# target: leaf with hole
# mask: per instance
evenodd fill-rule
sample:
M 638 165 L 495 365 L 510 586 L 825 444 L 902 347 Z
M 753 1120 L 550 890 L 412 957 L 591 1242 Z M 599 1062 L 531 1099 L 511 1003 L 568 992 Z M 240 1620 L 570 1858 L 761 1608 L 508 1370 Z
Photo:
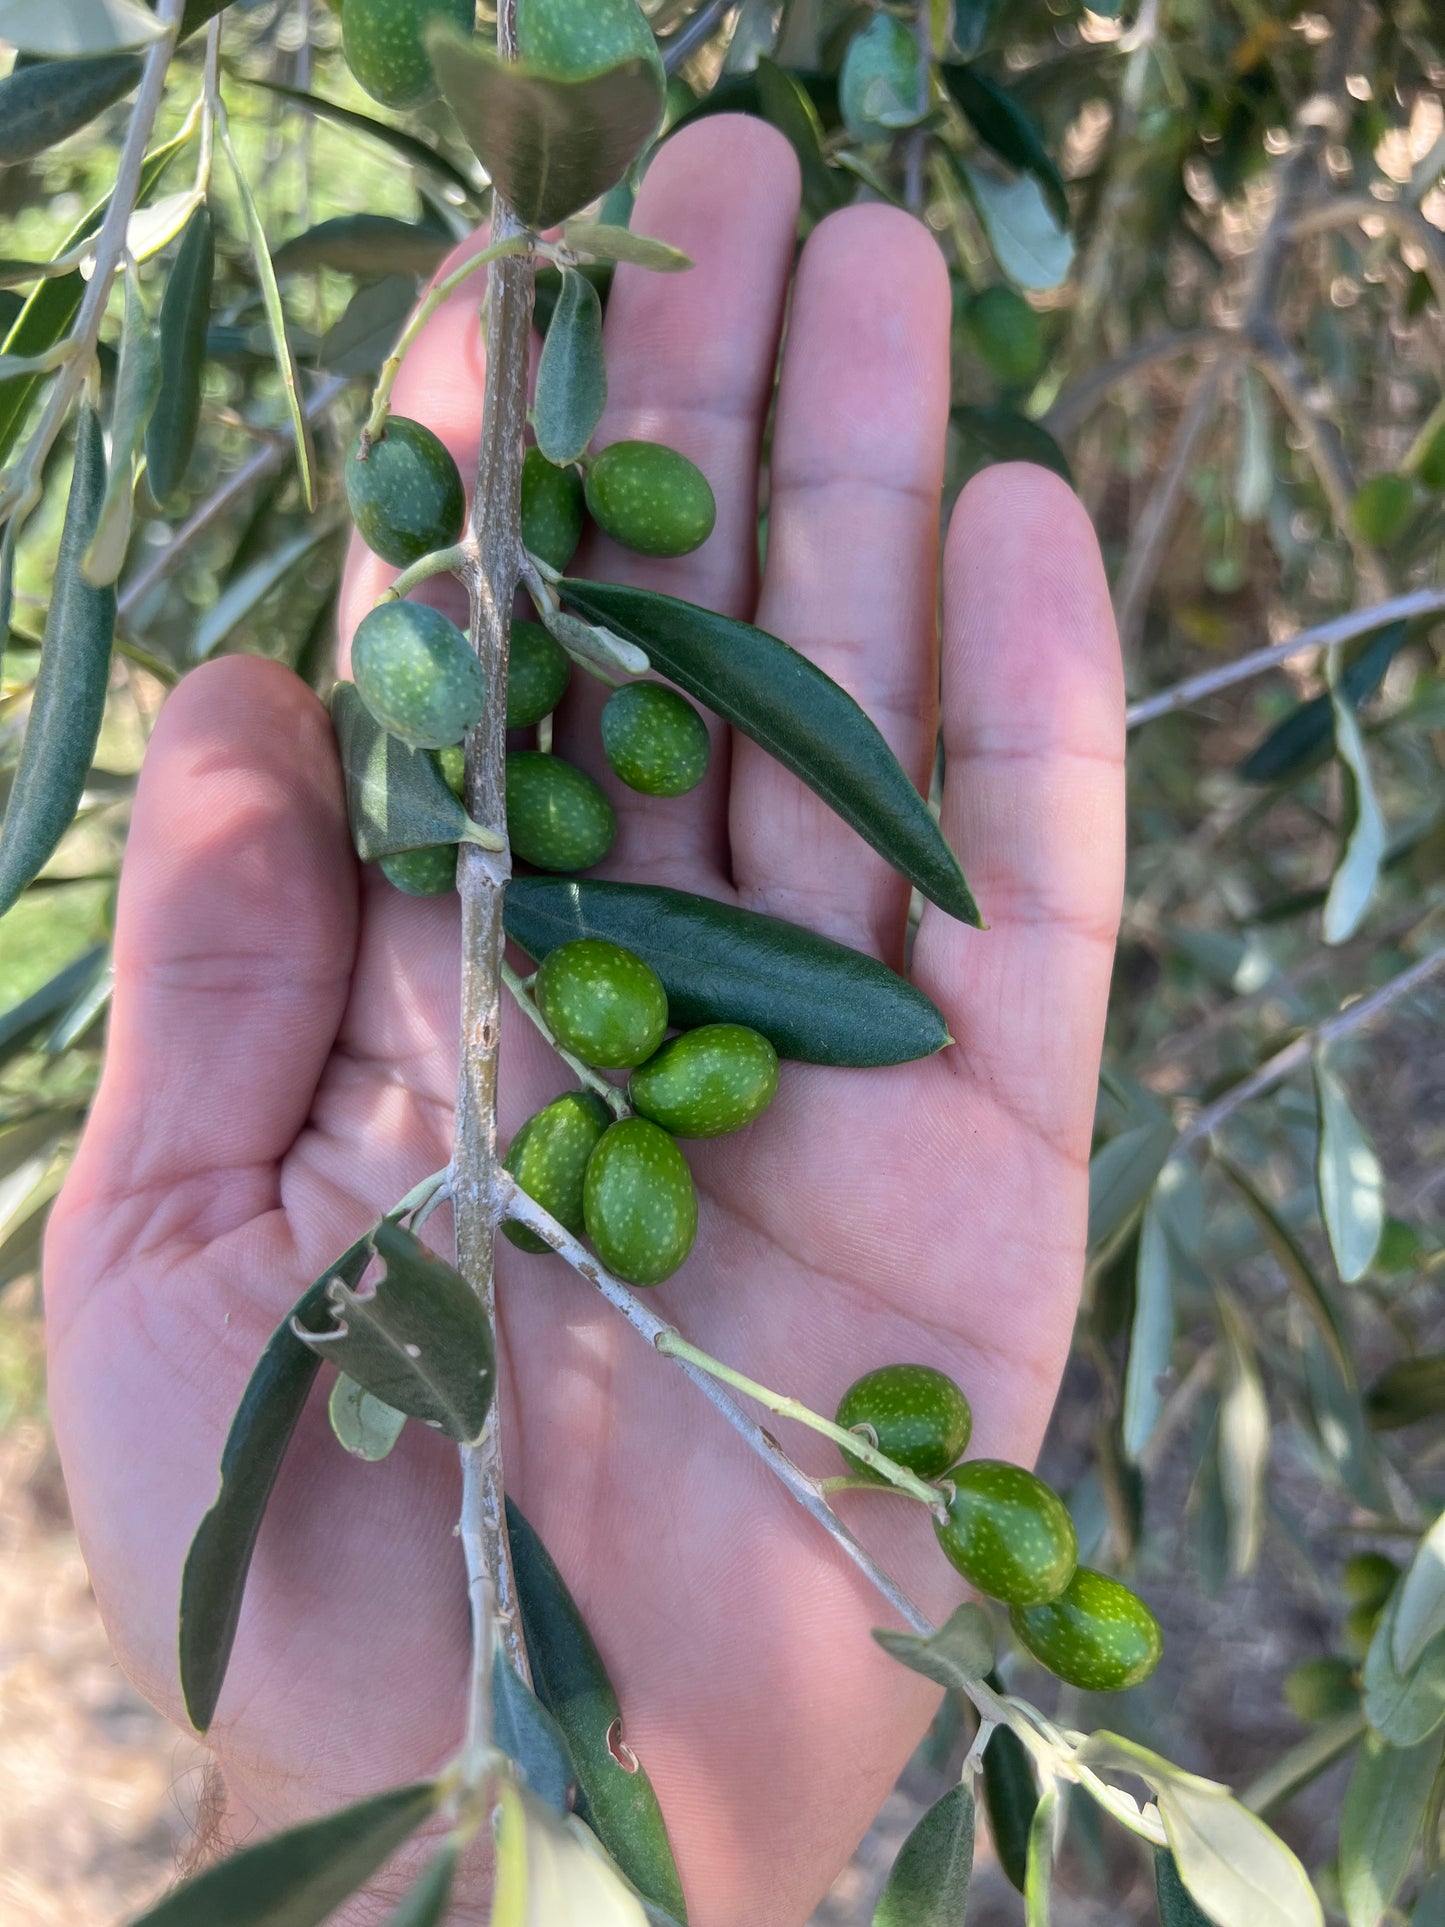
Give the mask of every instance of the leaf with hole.
M 355 847 L 365 863 L 383 856 L 442 843 L 473 842 L 484 848 L 501 848 L 500 839 L 471 820 L 441 774 L 430 751 L 413 750 L 386 732 L 370 713 L 353 684 L 341 682 L 332 691 L 330 706 L 346 790 L 349 823 Z
M 133 88 L 140 78 L 142 63 L 137 55 L 126 53 L 85 58 L 47 61 L 17 68 L 0 81 L 0 167 L 35 158 L 86 125 Z
M 1378 1248 L 1384 1220 L 1382 1172 L 1376 1154 L 1354 1112 L 1342 1084 L 1329 1069 L 1323 1052 L 1315 1053 L 1314 1069 L 1319 1115 L 1317 1178 L 1322 1217 L 1342 1280 L 1352 1284 L 1367 1272 Z
M 607 398 L 607 379 L 602 340 L 602 307 L 596 288 L 574 268 L 563 267 L 561 292 L 544 341 L 537 372 L 533 418 L 537 444 L 545 458 L 559 467 L 572 464 L 585 452 L 600 420 Z
M 81 565 L 84 578 L 93 587 L 103 587 L 118 579 L 131 534 L 135 466 L 161 385 L 160 347 L 141 300 L 134 270 L 125 275 L 124 323 L 111 426 L 109 475 L 97 526 Z
M 974 1853 L 975 1803 L 971 1784 L 966 1780 L 950 1789 L 923 1814 L 899 1849 L 872 1916 L 872 1927 L 957 1927 L 965 1918 Z
M 643 648 L 655 669 L 750 737 L 811 788 L 929 899 L 963 922 L 981 927 L 980 914 L 961 870 L 934 817 L 878 729 L 850 695 L 801 654 L 759 628 L 675 598 L 625 586 L 567 579 L 559 586 L 564 599 L 580 613 Z
M 883 1650 L 904 1666 L 939 1685 L 962 1691 L 988 1674 L 994 1662 L 994 1634 L 988 1616 L 982 1608 L 968 1601 L 958 1607 L 940 1627 L 927 1637 L 891 1629 L 873 1629 L 873 1637 Z
M 971 66 L 945 63 L 940 70 L 946 87 L 982 142 L 1012 167 L 1035 178 L 1059 227 L 1068 228 L 1069 207 L 1059 169 L 1046 147 L 1039 125 L 1013 95 Z
M 1019 288 L 1041 291 L 1052 289 L 1066 281 L 1075 251 L 1070 233 L 1060 222 L 1037 178 L 1028 174 L 1008 178 L 982 165 L 961 161 L 956 164 L 961 179 L 972 200 L 1001 271 Z

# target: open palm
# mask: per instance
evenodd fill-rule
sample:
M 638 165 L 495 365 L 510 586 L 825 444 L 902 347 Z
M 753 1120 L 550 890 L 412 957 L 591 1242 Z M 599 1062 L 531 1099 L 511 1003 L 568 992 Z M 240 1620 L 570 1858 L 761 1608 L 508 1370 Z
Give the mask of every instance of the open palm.
M 925 228 L 883 206 L 845 210 L 816 229 L 796 269 L 772 445 L 766 568 L 757 569 L 758 459 L 794 261 L 799 182 L 790 148 L 761 123 L 716 117 L 665 146 L 642 188 L 633 225 L 686 249 L 697 267 L 673 278 L 620 269 L 606 319 L 611 400 L 600 439 L 640 434 L 682 448 L 711 478 L 720 509 L 714 536 L 684 561 L 646 564 L 598 541 L 585 567 L 754 618 L 813 657 L 862 702 L 921 785 L 933 757 L 940 689 L 948 774 L 942 820 L 992 928 L 982 935 L 926 910 L 910 963 L 958 1042 L 935 1059 L 854 1073 L 786 1065 L 777 1102 L 747 1133 L 688 1148 L 702 1203 L 697 1248 L 654 1301 L 707 1351 L 826 1412 L 855 1375 L 888 1361 L 928 1361 L 954 1374 L 974 1402 L 976 1450 L 1031 1461 L 1055 1397 L 1081 1278 L 1088 1142 L 1122 865 L 1122 686 L 1102 570 L 1085 516 L 1062 483 L 1034 468 L 995 468 L 965 491 L 946 541 L 942 677 L 935 637 L 939 508 L 949 384 L 950 286 Z M 352 861 L 329 723 L 310 691 L 280 667 L 234 657 L 187 677 L 162 714 L 139 790 L 118 915 L 114 1012 L 104 1086 L 51 1230 L 47 1259 L 55 1420 L 81 1538 L 116 1651 L 143 1691 L 179 1718 L 174 1629 L 181 1562 L 214 1489 L 224 1430 L 266 1335 L 312 1275 L 450 1150 L 460 947 L 455 900 L 407 900 Z M 866 1635 L 887 1610 L 688 1385 L 562 1265 L 501 1247 L 498 1279 L 506 1478 L 582 1601 L 667 1814 L 696 1927 L 797 1927 L 863 1831 L 930 1714 L 932 1690 L 888 1661 Z M 360 1465 L 334 1444 L 318 1393 L 299 1429 L 259 1541 L 234 1658 L 212 1733 L 240 1826 L 273 1827 L 438 1765 L 459 1743 L 468 1638 L 454 1451 L 417 1425 L 382 1466 Z M 690 797 L 659 803 L 620 789 L 604 770 L 594 685 L 574 688 L 558 720 L 557 747 L 607 782 L 621 827 L 606 873 L 700 891 L 800 921 L 903 966 L 907 887 L 810 793 L 749 742 L 715 729 L 712 771 Z M 395 406 L 436 426 L 466 468 L 476 449 L 482 373 L 474 288 L 440 313 L 401 376 Z M 960 1592 L 920 1509 L 883 1494 L 840 1500 L 864 1540 L 930 1611 L 945 1613 Z M 503 1043 L 503 1134 L 568 1082 L 538 1036 L 511 1011 Z M 343 628 L 355 625 L 385 574 L 359 553 L 349 573 Z M 784 1441 L 811 1470 L 836 1471 L 830 1448 L 808 1433 Z

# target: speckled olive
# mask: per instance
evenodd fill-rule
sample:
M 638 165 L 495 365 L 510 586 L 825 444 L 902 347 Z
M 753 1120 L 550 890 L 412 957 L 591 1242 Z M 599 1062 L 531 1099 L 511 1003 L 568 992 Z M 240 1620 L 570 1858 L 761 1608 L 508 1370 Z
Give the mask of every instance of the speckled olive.
M 458 744 L 433 750 L 433 757 L 440 772 L 455 796 L 460 798 L 463 792 L 465 775 L 465 748 Z
M 683 455 L 660 444 L 631 440 L 614 443 L 589 460 L 585 484 L 586 505 L 594 520 L 612 539 L 637 552 L 660 557 L 676 557 L 698 548 L 712 532 L 716 514 L 713 492 L 702 472 Z
M 770 1104 L 778 1086 L 778 1055 L 769 1041 L 755 1030 L 736 1024 L 721 1023 L 701 1026 L 668 1041 L 631 1075 L 628 1094 L 635 1110 L 679 1137 L 713 1137 L 739 1130 L 753 1122 Z
M 518 617 L 512 621 L 510 634 L 506 721 L 509 728 L 533 725 L 556 708 L 570 680 L 570 663 L 561 647 L 540 623 Z
M 1401 1569 L 1396 1562 L 1378 1551 L 1367 1551 L 1350 1556 L 1342 1570 L 1341 1582 L 1345 1597 L 1355 1606 L 1381 1608 L 1386 1603 L 1400 1576 Z
M 438 611 L 419 603 L 392 601 L 372 610 L 359 624 L 352 644 L 352 669 L 358 691 L 377 722 L 413 748 L 441 748 L 454 745 L 480 720 L 487 690 L 482 668 L 462 631 Z
M 523 464 L 520 501 L 521 536 L 525 547 L 554 569 L 564 570 L 570 562 L 580 541 L 584 522 L 583 484 L 576 469 L 559 467 L 547 461 L 536 446 L 527 448 Z
M 953 1566 L 980 1591 L 1013 1606 L 1033 1605 L 1057 1597 L 1068 1583 L 1077 1561 L 1077 1538 L 1067 1508 L 1052 1489 L 1026 1469 L 1003 1461 L 976 1460 L 957 1466 L 945 1476 L 953 1488 L 945 1523 L 934 1526 L 941 1546 Z
M 475 18 L 475 0 L 342 0 L 341 12 L 343 43 L 346 60 L 359 83 L 374 99 L 394 108 L 414 107 L 435 93 L 435 79 L 423 36 L 433 19 L 446 20 L 467 36 L 472 32 Z
M 1162 1633 L 1156 1618 L 1142 1600 L 1120 1581 L 1089 1568 L 1079 1567 L 1062 1595 L 1050 1602 L 1012 1610 L 1011 1622 L 1018 1638 L 1030 1653 L 1059 1678 L 1083 1691 L 1118 1692 L 1137 1684 L 1154 1671 L 1162 1651 Z
M 602 743 L 610 767 L 625 784 L 638 792 L 659 797 L 677 797 L 695 788 L 706 772 L 711 748 L 707 728 L 697 710 L 680 693 L 659 683 L 638 681 L 616 689 L 604 705 L 601 716 Z
M 514 751 L 507 756 L 506 797 L 509 830 L 513 852 L 539 869 L 568 872 L 586 869 L 603 860 L 616 835 L 616 815 L 604 792 L 589 775 L 559 757 L 532 751 Z
M 534 988 L 536 1005 L 560 1044 L 588 1064 L 600 1068 L 631 1068 L 650 1057 L 664 1037 L 668 1016 L 667 996 L 658 975 L 639 956 L 605 939 L 582 938 L 565 943 L 550 952 L 539 967 Z
M 434 432 L 414 420 L 393 415 L 388 418 L 384 432 L 361 459 L 359 442 L 347 457 L 343 481 L 352 518 L 367 547 L 399 569 L 458 540 L 465 520 L 465 495 L 457 464 Z
M 925 1479 L 936 1479 L 953 1467 L 967 1448 L 972 1426 L 971 1408 L 961 1389 L 947 1375 L 929 1366 L 903 1363 L 881 1367 L 862 1376 L 842 1396 L 834 1420 L 842 1428 L 871 1427 L 878 1451 Z M 851 1473 L 870 1478 L 881 1477 L 844 1449 L 841 1454 Z
M 1004 385 L 1019 386 L 1033 381 L 1042 369 L 1045 350 L 1041 318 L 1022 296 L 1002 283 L 983 289 L 971 297 L 963 311 L 963 325 L 970 342 L 993 375 Z
M 697 1199 L 688 1164 L 669 1135 L 649 1120 L 635 1117 L 612 1124 L 591 1156 L 584 1180 L 585 1229 L 605 1267 L 635 1285 L 654 1285 L 672 1275 L 688 1257 L 697 1233 Z
M 455 889 L 458 853 L 456 844 L 442 844 L 391 854 L 380 859 L 379 868 L 393 886 L 407 894 L 415 896 L 442 895 Z
M 612 1120 L 612 1113 L 602 1098 L 590 1090 L 565 1093 L 526 1121 L 514 1137 L 502 1163 L 523 1191 L 578 1237 L 584 1232 L 583 1183 L 588 1160 Z M 535 1254 L 548 1251 L 547 1243 L 520 1223 L 505 1223 L 504 1234 L 521 1249 Z
M 517 47 L 522 58 L 548 75 L 574 80 L 585 78 L 630 60 L 641 60 L 654 69 L 661 85 L 663 74 L 656 40 L 636 0 L 518 0 L 516 19 Z

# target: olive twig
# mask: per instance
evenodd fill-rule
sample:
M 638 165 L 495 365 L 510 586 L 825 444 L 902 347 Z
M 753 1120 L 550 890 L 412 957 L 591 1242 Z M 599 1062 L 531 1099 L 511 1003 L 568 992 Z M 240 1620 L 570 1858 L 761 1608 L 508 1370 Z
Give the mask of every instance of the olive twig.
M 938 1504 L 938 1496 L 935 1492 L 927 1502 L 923 1501 L 920 1494 L 916 1494 L 900 1486 L 889 1487 L 871 1479 L 840 1475 L 817 1481 L 819 1491 L 829 1495 L 834 1493 L 848 1491 L 867 1492 L 877 1494 L 892 1490 L 901 1496 L 927 1503 L 932 1510 Z
M 556 1053 L 567 1065 L 581 1084 L 603 1098 L 618 1119 L 631 1117 L 632 1109 L 625 1092 L 602 1076 L 559 1042 L 531 994 L 529 980 L 525 980 L 504 960 L 502 964 L 502 980 L 518 1005 Z
M 423 555 L 400 572 L 389 586 L 377 598 L 375 606 L 379 607 L 388 602 L 402 599 L 416 585 L 437 575 L 447 573 L 460 574 L 470 560 L 470 550 L 463 542 Z

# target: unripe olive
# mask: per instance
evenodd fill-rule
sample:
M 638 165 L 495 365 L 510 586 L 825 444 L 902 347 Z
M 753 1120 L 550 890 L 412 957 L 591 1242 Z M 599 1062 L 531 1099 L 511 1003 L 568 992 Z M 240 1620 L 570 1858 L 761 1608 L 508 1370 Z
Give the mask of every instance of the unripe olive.
M 465 494 L 459 470 L 448 449 L 428 427 L 408 418 L 390 414 L 380 437 L 372 442 L 363 460 L 358 440 L 345 461 L 344 482 L 352 519 L 367 546 L 392 565 L 403 568 L 432 552 L 457 543 L 465 521 Z
M 593 1091 L 575 1091 L 564 1094 L 527 1120 L 514 1137 L 502 1163 L 523 1191 L 578 1237 L 584 1232 L 583 1183 L 588 1161 L 613 1117 L 605 1101 Z M 522 1250 L 539 1254 L 550 1249 L 546 1242 L 521 1223 L 504 1223 L 505 1235 Z
M 447 893 L 455 889 L 458 851 L 456 844 L 442 844 L 388 855 L 379 859 L 379 868 L 393 886 L 409 895 L 429 896 Z
M 697 710 L 680 693 L 659 683 L 638 681 L 618 687 L 608 699 L 600 715 L 604 751 L 611 768 L 627 786 L 642 793 L 662 797 L 677 797 L 695 788 L 706 772 L 711 748 L 707 728 Z
M 487 689 L 481 665 L 462 631 L 440 612 L 420 603 L 393 600 L 374 609 L 359 623 L 352 645 L 352 669 L 358 691 L 370 712 L 384 728 L 414 748 L 438 749 L 455 745 L 480 719 Z
M 946 1477 L 955 1490 L 947 1503 L 947 1522 L 934 1525 L 940 1545 L 953 1566 L 979 1590 L 1012 1606 L 1032 1605 L 1057 1597 L 1068 1583 L 1077 1561 L 1077 1541 L 1073 1523 L 1061 1499 L 1050 1487 L 1024 1468 L 1003 1461 L 975 1460 L 955 1467 Z
M 1317 1722 L 1328 1720 L 1355 1709 L 1359 1701 L 1359 1689 L 1354 1669 L 1347 1660 L 1336 1655 L 1305 1660 L 1293 1668 L 1283 1681 L 1283 1695 L 1291 1711 L 1302 1721 Z
M 415 106 L 435 93 L 435 79 L 423 36 L 432 19 L 447 20 L 469 36 L 475 24 L 475 0 L 342 0 L 341 12 L 343 43 L 346 60 L 359 83 L 373 98 L 396 109 Z
M 1033 382 L 1043 366 L 1044 342 L 1041 318 L 1022 296 L 1004 284 L 995 284 L 972 296 L 964 310 L 963 324 L 970 341 L 992 374 L 1001 382 L 1012 387 Z
M 1353 1607 L 1347 1615 L 1343 1627 L 1343 1643 L 1348 1651 L 1361 1660 L 1367 1656 L 1384 1611 L 1383 1603 L 1365 1602 Z
M 570 680 L 570 664 L 564 651 L 542 624 L 521 617 L 512 621 L 510 633 L 506 722 L 508 728 L 534 725 L 556 708 Z
M 1378 1551 L 1368 1551 L 1351 1556 L 1345 1563 L 1342 1573 L 1342 1588 L 1347 1599 L 1355 1606 L 1380 1608 L 1385 1604 L 1400 1576 L 1401 1569 L 1396 1562 Z
M 604 792 L 588 774 L 557 756 L 533 751 L 516 751 L 507 756 L 506 799 L 510 840 L 515 853 L 537 868 L 563 873 L 586 869 L 603 860 L 616 835 L 616 815 Z
M 1082 1690 L 1097 1692 L 1120 1691 L 1137 1684 L 1154 1671 L 1162 1652 L 1162 1633 L 1156 1618 L 1142 1600 L 1120 1581 L 1089 1568 L 1079 1567 L 1062 1595 L 1050 1602 L 1012 1610 L 1011 1621 L 1016 1635 L 1031 1654 L 1060 1679 Z
M 1351 506 L 1351 516 L 1356 532 L 1366 543 L 1388 549 L 1401 538 L 1412 518 L 1414 507 L 1414 492 L 1409 476 L 1388 472 L 1373 477 L 1360 487 Z
M 655 70 L 661 87 L 664 77 L 656 40 L 636 0 L 517 0 L 516 32 L 519 55 L 528 64 L 552 77 L 576 80 L 589 77 L 630 60 L 641 60 Z
M 612 444 L 590 460 L 586 471 L 585 492 L 587 507 L 600 528 L 620 544 L 641 553 L 662 557 L 676 557 L 698 548 L 712 532 L 716 512 L 713 491 L 701 471 L 683 455 L 660 444 L 631 439 Z
M 755 1030 L 736 1024 L 721 1023 L 702 1026 L 669 1040 L 631 1075 L 628 1094 L 635 1110 L 679 1137 L 713 1137 L 744 1128 L 766 1109 L 776 1092 L 779 1070 L 777 1054 L 770 1042 Z
M 844 1394 L 835 1413 L 835 1423 L 847 1429 L 865 1425 L 871 1428 L 879 1451 L 924 1479 L 938 1478 L 956 1464 L 967 1447 L 972 1427 L 972 1413 L 964 1393 L 950 1377 L 934 1368 L 916 1364 L 896 1364 L 873 1370 L 857 1380 Z M 850 1472 L 873 1480 L 882 1477 L 849 1452 L 840 1448 Z
M 697 1228 L 697 1198 L 688 1165 L 669 1134 L 648 1120 L 636 1117 L 612 1124 L 591 1156 L 584 1180 L 585 1229 L 605 1267 L 634 1284 L 652 1286 L 678 1270 L 692 1248 Z
M 558 946 L 541 962 L 533 989 L 536 1005 L 559 1043 L 589 1065 L 601 1068 L 634 1067 L 650 1057 L 666 1033 L 668 1011 L 666 994 L 659 977 L 639 956 L 605 939 L 582 938 Z
M 581 540 L 584 518 L 583 484 L 576 469 L 559 467 L 549 462 L 535 445 L 526 450 L 523 464 L 520 500 L 520 523 L 522 540 L 525 548 L 558 571 L 566 569 Z
M 462 796 L 465 778 L 465 751 L 463 745 L 457 744 L 436 749 L 432 752 L 434 760 L 447 785 L 458 798 Z

